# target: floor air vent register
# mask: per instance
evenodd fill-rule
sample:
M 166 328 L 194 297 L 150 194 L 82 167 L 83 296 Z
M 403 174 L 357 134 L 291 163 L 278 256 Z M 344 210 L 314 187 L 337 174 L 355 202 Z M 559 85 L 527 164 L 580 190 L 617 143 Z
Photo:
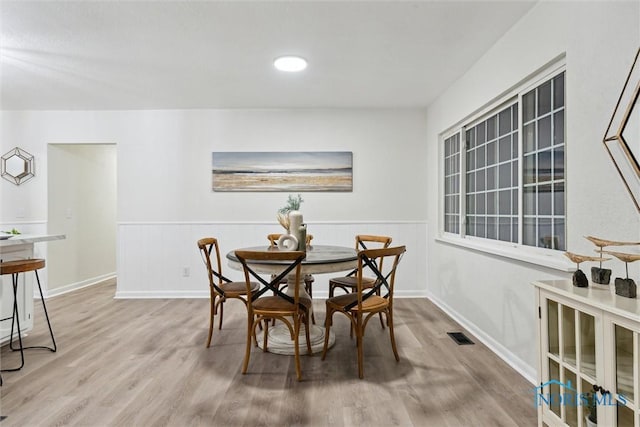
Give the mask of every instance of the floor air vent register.
M 459 345 L 472 345 L 475 343 L 469 339 L 464 333 L 460 332 L 448 332 L 447 334 Z

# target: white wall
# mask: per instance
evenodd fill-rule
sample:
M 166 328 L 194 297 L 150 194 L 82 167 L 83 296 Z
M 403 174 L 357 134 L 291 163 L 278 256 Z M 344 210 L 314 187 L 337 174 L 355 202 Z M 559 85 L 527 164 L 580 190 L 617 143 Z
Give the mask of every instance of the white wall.
M 429 270 L 428 293 L 434 300 L 483 339 L 532 381 L 535 377 L 536 357 L 535 326 L 537 317 L 531 280 L 559 277 L 570 278 L 570 274 L 494 256 L 433 240 L 438 235 L 439 159 L 438 154 L 439 134 L 524 79 L 530 74 L 556 57 L 566 53 L 567 213 L 568 250 L 580 253 L 593 253 L 593 247 L 583 236 L 594 235 L 611 239 L 638 241 L 640 236 L 640 218 L 608 157 L 601 141 L 640 41 L 640 3 L 636 2 L 540 2 L 476 63 L 468 72 L 429 107 L 427 117 L 428 200 Z M 612 263 L 606 266 L 614 269 L 614 275 L 623 275 L 623 265 Z M 638 278 L 639 266 L 633 266 L 634 277 Z
M 116 144 L 49 144 L 47 161 L 48 165 L 48 204 L 48 232 L 55 234 L 66 234 L 66 240 L 57 241 L 48 247 L 48 296 L 85 286 L 115 275 L 116 269 L 116 213 L 117 199 L 116 195 L 117 181 Z
M 118 295 L 125 296 L 205 295 L 206 288 L 198 274 L 201 267 L 194 240 L 203 235 L 218 235 L 227 251 L 239 244 L 245 246 L 263 243 L 257 238 L 281 229 L 275 219 L 276 210 L 285 204 L 288 193 L 220 193 L 211 191 L 211 151 L 353 151 L 353 193 L 303 193 L 302 210 L 317 243 L 353 245 L 353 235 L 362 230 L 381 233 L 389 229 L 398 244 L 407 244 L 412 255 L 403 259 L 404 285 L 398 285 L 405 294 L 424 295 L 426 270 L 426 194 L 424 160 L 426 155 L 424 110 L 380 110 L 356 109 L 351 110 L 239 110 L 40 112 L 5 111 L 2 115 L 2 140 L 20 146 L 36 155 L 39 173 L 32 183 L 17 190 L 4 183 L 0 223 L 20 221 L 46 221 L 47 193 L 47 143 L 117 143 L 118 197 Z M 15 218 L 16 206 L 25 207 L 25 218 Z M 184 267 L 190 267 L 193 274 L 186 279 L 181 276 Z M 245 241 L 236 240 L 238 235 L 247 236 Z

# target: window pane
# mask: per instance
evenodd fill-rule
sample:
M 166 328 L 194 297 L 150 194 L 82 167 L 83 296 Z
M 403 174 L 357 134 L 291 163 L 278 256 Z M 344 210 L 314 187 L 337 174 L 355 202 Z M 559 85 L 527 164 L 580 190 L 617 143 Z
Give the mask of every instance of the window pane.
M 500 163 L 501 162 L 507 161 L 511 159 L 511 136 L 507 136 L 500 139 L 498 144 L 499 144 L 498 151 L 499 149 L 499 155 L 498 159 Z
M 551 171 L 552 173 L 551 164 L 551 150 L 540 152 L 538 154 L 537 174 L 538 172 L 538 182 L 546 182 L 551 180 Z
M 493 116 L 486 120 L 486 124 L 487 142 L 496 138 L 496 116 Z
M 553 108 L 556 109 L 560 108 L 564 106 L 564 72 L 554 78 L 554 103 Z
M 472 150 L 467 153 L 467 170 L 473 170 L 476 168 L 475 161 L 475 150 Z
M 556 148 L 553 152 L 553 179 L 556 180 L 564 179 L 564 146 Z
M 538 116 L 541 116 L 551 111 L 551 80 L 538 87 Z
M 502 136 L 508 133 L 512 130 L 511 125 L 511 107 L 500 112 L 498 116 L 499 136 Z
M 511 210 L 511 191 L 509 190 L 499 191 L 498 203 L 500 215 L 509 215 Z
M 512 213 L 513 215 L 517 215 L 519 210 L 518 201 L 518 191 L 519 190 L 516 189 L 512 190 L 512 199 L 511 197 L 512 203 Z
M 486 153 L 486 159 L 487 165 L 491 165 L 496 163 L 496 159 L 497 143 L 495 140 L 487 144 Z
M 497 203 L 496 196 L 496 192 L 491 191 L 493 192 L 490 192 L 486 193 L 486 208 L 487 214 L 492 215 L 496 214 L 496 207 Z
M 512 186 L 514 186 L 514 187 L 519 185 L 519 180 L 518 171 L 519 173 L 518 164 L 518 160 L 514 160 L 512 164 L 512 172 L 513 170 L 512 177 Z
M 539 120 L 538 125 L 538 149 L 541 150 L 550 147 L 552 142 L 551 133 L 551 116 L 547 116 Z
M 554 215 L 564 216 L 565 212 L 565 206 L 564 183 L 555 183 L 553 192 L 554 202 Z
M 538 218 L 538 238 L 539 236 L 538 245 L 539 247 L 552 248 L 553 244 L 554 244 L 553 240 L 552 227 L 551 228 L 552 222 L 550 218 Z
M 470 214 L 474 214 L 475 212 L 475 196 L 473 195 L 468 195 L 466 199 L 467 208 L 467 212 Z
M 498 169 L 499 175 L 499 188 L 507 188 L 511 187 L 511 177 L 512 173 L 511 168 L 511 163 L 504 163 L 498 166 L 499 170 Z
M 483 145 L 476 148 L 476 166 L 477 168 L 481 168 L 485 166 L 485 149 L 486 145 Z
M 477 217 L 476 222 L 476 236 L 481 237 L 486 237 L 486 221 L 485 217 Z
M 535 218 L 525 217 L 523 224 L 523 242 L 525 245 L 536 246 L 536 222 Z
M 551 185 L 542 185 L 538 187 L 538 215 L 551 215 L 552 211 L 552 198 Z
M 486 210 L 485 207 L 485 193 L 480 193 L 476 195 L 476 213 L 479 214 L 484 215 Z
M 525 123 L 530 121 L 535 118 L 535 90 L 530 92 L 523 96 L 522 100 L 523 108 L 523 120 Z
M 535 154 L 532 154 L 525 156 L 524 161 L 523 180 L 525 184 L 536 183 L 536 158 Z
M 485 131 L 485 124 L 486 123 L 482 122 L 476 126 L 476 145 L 479 145 L 484 144 L 485 140 L 486 142 Z
M 486 187 L 485 184 L 485 169 L 481 169 L 476 172 L 476 191 L 484 191 Z
M 536 215 L 536 186 L 531 186 L 529 187 L 525 187 L 523 193 L 523 207 L 525 215 Z
M 561 110 L 553 115 L 554 119 L 553 140 L 553 144 L 555 145 L 564 143 L 565 136 L 564 135 L 564 110 Z
M 488 190 L 492 190 L 496 188 L 497 182 L 496 172 L 497 168 L 494 166 L 487 168 L 486 177 L 486 189 Z
M 523 141 L 523 145 L 525 154 L 526 153 L 534 151 L 536 148 L 536 128 L 535 130 L 536 123 L 534 122 L 524 126 Z
M 475 173 L 473 172 L 467 174 L 467 192 L 474 192 L 475 190 Z
M 469 148 L 471 148 L 475 147 L 475 127 L 474 129 L 468 130 L 467 129 L 466 136 L 466 140 Z
M 514 104 L 512 107 L 512 129 L 518 129 L 518 121 L 519 123 L 518 116 L 518 104 Z
M 487 217 L 487 228 L 486 237 L 492 239 L 497 239 L 497 221 L 496 217 Z
M 511 241 L 511 223 L 509 218 L 500 217 L 498 220 L 498 239 L 502 241 Z
M 512 219 L 512 242 L 518 242 L 518 237 L 519 239 L 518 232 L 518 226 L 519 224 L 517 216 Z
M 565 233 L 565 222 L 563 218 L 554 218 L 554 233 L 555 243 L 558 245 L 553 249 L 562 250 L 566 250 Z
M 518 132 L 514 132 L 512 139 L 512 158 L 517 158 L 519 154 L 518 139 Z

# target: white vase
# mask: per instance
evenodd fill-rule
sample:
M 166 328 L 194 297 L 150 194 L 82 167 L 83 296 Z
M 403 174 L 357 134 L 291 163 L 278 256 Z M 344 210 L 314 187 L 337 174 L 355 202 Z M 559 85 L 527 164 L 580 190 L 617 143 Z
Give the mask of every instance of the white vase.
M 589 416 L 585 416 L 585 425 L 588 427 L 597 427 L 597 423 L 592 422 L 589 418 Z

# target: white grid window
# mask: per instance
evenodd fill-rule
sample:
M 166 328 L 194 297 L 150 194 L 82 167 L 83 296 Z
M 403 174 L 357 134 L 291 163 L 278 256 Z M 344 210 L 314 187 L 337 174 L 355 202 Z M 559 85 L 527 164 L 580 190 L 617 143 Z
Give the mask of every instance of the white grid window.
M 518 242 L 518 106 L 516 102 L 466 130 L 466 235 L 513 242 Z
M 445 140 L 444 145 L 445 155 L 444 159 L 445 183 L 445 221 L 444 228 L 446 232 L 459 234 L 460 230 L 460 142 L 460 134 L 456 133 Z
M 444 140 L 444 213 L 443 230 L 449 233 L 552 249 L 566 250 L 565 178 L 565 72 L 558 70 L 533 88 L 512 93 L 510 100 L 502 100 L 493 111 L 470 119 L 467 123 L 451 131 Z

